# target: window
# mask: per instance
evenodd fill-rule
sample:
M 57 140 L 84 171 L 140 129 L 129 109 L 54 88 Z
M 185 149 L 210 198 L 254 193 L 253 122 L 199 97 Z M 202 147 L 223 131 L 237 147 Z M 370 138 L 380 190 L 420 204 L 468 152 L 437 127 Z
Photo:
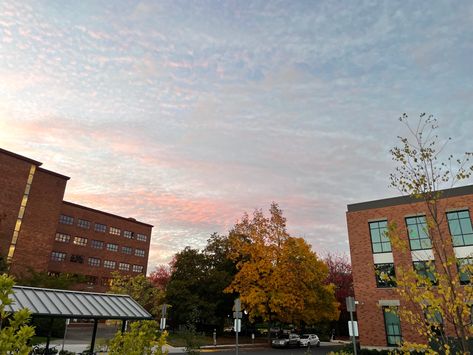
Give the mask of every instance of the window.
M 90 229 L 90 221 L 85 220 L 81 219 L 78 219 L 77 226 L 81 228 L 88 229 Z
M 135 272 L 139 273 L 143 272 L 143 266 L 139 265 L 133 265 L 133 270 L 132 268 L 133 272 Z
M 67 253 L 57 252 L 53 251 L 51 254 L 51 260 L 54 261 L 61 262 L 65 260 L 66 254 Z
M 432 248 L 430 237 L 429 237 L 427 224 L 425 216 L 420 216 L 418 217 L 409 217 L 405 219 L 407 227 L 410 245 L 411 250 L 415 250 L 430 249 Z
M 100 265 L 100 260 L 99 258 L 89 257 L 88 260 L 88 264 L 91 266 L 95 267 L 99 267 Z
M 118 246 L 119 245 L 115 244 L 108 243 L 107 246 L 107 250 L 117 252 L 118 250 Z
M 74 218 L 70 216 L 64 215 L 61 214 L 59 219 L 59 223 L 69 225 L 73 225 L 74 221 Z
M 68 243 L 69 243 L 70 239 L 71 236 L 67 234 L 60 233 L 56 233 L 55 240 L 59 242 Z
M 427 306 L 424 310 L 424 315 L 426 323 L 429 325 L 432 332 L 437 335 L 441 335 L 441 334 L 443 330 L 443 319 L 442 315 L 439 310 L 434 308 L 435 307 Z
M 387 341 L 387 346 L 396 346 L 400 345 L 402 338 L 401 334 L 400 319 L 397 310 L 397 308 L 393 307 L 383 307 L 383 312 L 384 316 L 385 326 Z
M 438 285 L 438 281 L 435 274 L 435 266 L 434 261 L 414 261 L 413 264 L 414 269 L 421 280 L 418 280 L 421 286 L 427 283 L 431 284 L 432 285 Z
M 452 237 L 453 246 L 462 246 L 473 245 L 473 229 L 471 223 L 469 212 L 468 209 L 464 211 L 448 212 L 447 215 L 450 233 Z
M 84 260 L 83 256 L 79 255 L 76 255 L 72 254 L 70 258 L 70 262 L 78 263 L 83 264 Z
M 462 259 L 457 259 L 457 266 L 460 280 L 460 284 L 464 285 L 469 284 L 473 273 L 473 258 L 460 258 Z
M 116 263 L 115 261 L 105 260 L 104 261 L 103 266 L 106 268 L 111 269 L 115 269 Z
M 375 269 L 376 283 L 378 288 L 383 288 L 396 287 L 395 274 L 394 264 L 392 263 L 388 263 L 384 264 L 375 264 Z
M 92 248 L 99 249 L 103 249 L 104 245 L 104 242 L 102 241 L 96 240 L 92 240 L 91 245 Z
M 124 230 L 123 235 L 125 238 L 132 239 L 134 234 L 134 233 L 130 231 Z
M 145 251 L 140 249 L 135 249 L 135 256 L 144 257 L 145 255 Z
M 113 278 L 106 277 L 102 277 L 101 280 L 102 287 L 103 286 L 107 286 L 107 287 L 111 285 L 111 280 L 112 282 Z
M 391 244 L 388 235 L 387 221 L 379 221 L 377 222 L 370 222 L 369 224 L 373 253 L 378 253 L 391 252 Z
M 142 234 L 138 233 L 136 237 L 137 240 L 140 241 L 146 242 L 147 240 L 147 236 Z
M 119 265 L 119 270 L 125 271 L 129 271 L 130 267 L 130 264 L 126 263 L 124 263 L 120 262 Z
M 103 224 L 97 223 L 95 223 L 94 226 L 94 230 L 98 232 L 106 232 L 107 226 Z
M 121 250 L 123 252 L 121 253 L 128 254 L 132 254 L 132 248 L 130 247 L 123 246 Z
M 97 278 L 96 276 L 88 275 L 86 277 L 86 284 L 92 286 L 97 284 Z
M 75 237 L 73 243 L 75 245 L 82 246 L 86 246 L 87 244 L 87 238 L 79 237 Z
M 121 230 L 118 228 L 114 227 L 110 227 L 110 229 L 109 233 L 113 235 L 117 235 L 120 236 L 121 234 Z

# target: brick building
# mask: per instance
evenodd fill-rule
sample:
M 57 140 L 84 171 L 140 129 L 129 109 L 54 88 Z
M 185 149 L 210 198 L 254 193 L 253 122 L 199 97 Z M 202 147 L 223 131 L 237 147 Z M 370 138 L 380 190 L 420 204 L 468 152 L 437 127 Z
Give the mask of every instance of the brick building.
M 395 290 L 396 283 L 379 275 L 388 275 L 395 278 L 397 268 L 402 265 L 403 269 L 410 268 L 417 272 L 425 272 L 425 266 L 429 261 L 435 263 L 436 253 L 432 248 L 426 221 L 426 203 L 406 196 L 347 205 L 347 222 L 353 273 L 355 297 L 358 302 L 357 311 L 360 343 L 362 347 L 379 347 L 394 346 L 401 340 L 420 343 L 426 342 L 411 325 L 401 321 L 396 314 L 386 311 L 388 307 L 406 306 Z M 452 237 L 443 241 L 446 255 L 455 255 L 459 262 L 470 262 L 473 254 L 473 229 L 471 224 L 470 211 L 473 207 L 473 185 L 442 190 L 442 197 L 439 202 L 440 210 L 442 235 Z M 395 222 L 402 238 L 406 238 L 409 250 L 401 250 L 393 246 L 386 235 L 388 224 Z M 469 282 L 469 278 L 453 269 L 460 282 Z
M 106 290 L 112 272 L 117 271 L 131 275 L 146 274 L 152 226 L 135 220 L 64 201 L 63 197 L 69 177 L 42 168 L 40 162 L 0 149 L 0 256 L 10 264 L 10 274 L 19 275 L 27 273 L 29 269 L 49 272 L 53 275 L 59 273 L 73 273 L 87 276 L 87 289 L 101 292 Z

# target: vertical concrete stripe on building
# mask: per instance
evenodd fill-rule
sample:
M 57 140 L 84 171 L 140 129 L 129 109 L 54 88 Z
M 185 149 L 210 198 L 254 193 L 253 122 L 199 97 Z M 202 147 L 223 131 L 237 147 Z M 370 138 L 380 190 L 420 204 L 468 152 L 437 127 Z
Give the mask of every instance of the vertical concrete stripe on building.
M 33 178 L 36 170 L 36 165 L 31 165 L 29 174 L 25 188 L 23 196 L 19 210 L 15 227 L 12 237 L 7 259 L 7 262 L 10 264 L 13 258 L 16 246 L 17 241 L 20 233 L 22 221 L 27 204 L 32 182 L 33 182 Z

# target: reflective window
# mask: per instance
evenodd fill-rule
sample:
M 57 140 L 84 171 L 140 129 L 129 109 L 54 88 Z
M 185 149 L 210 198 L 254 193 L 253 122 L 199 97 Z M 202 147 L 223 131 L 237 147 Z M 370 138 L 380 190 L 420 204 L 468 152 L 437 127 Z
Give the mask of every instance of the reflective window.
M 132 254 L 132 249 L 131 247 L 123 246 L 121 249 L 122 253 L 127 254 Z
M 75 245 L 82 246 L 86 246 L 87 244 L 87 238 L 79 237 L 74 237 L 74 239 L 73 244 Z
M 59 223 L 69 225 L 73 225 L 74 221 L 74 218 L 70 216 L 64 215 L 61 214 L 59 219 Z
M 394 264 L 392 263 L 387 263 L 383 264 L 375 264 L 375 269 L 376 283 L 378 288 L 383 288 L 396 287 L 395 274 Z
M 147 236 L 143 234 L 138 233 L 136 236 L 136 238 L 138 241 L 142 241 L 146 242 L 147 240 Z
M 414 269 L 419 277 L 418 281 L 420 285 L 419 286 L 425 285 L 427 283 L 431 285 L 438 285 L 438 281 L 435 274 L 436 270 L 435 269 L 435 263 L 432 261 L 414 261 L 413 264 Z
M 139 265 L 133 265 L 133 272 L 137 272 L 139 273 L 143 272 L 143 266 Z
M 419 216 L 417 217 L 409 217 L 405 219 L 407 227 L 409 239 L 411 250 L 415 250 L 430 249 L 432 248 L 430 237 L 429 237 L 427 224 L 425 216 Z
M 119 245 L 115 244 L 108 243 L 107 246 L 107 250 L 116 252 L 117 250 L 118 252 L 118 246 Z
M 385 323 L 385 328 L 388 346 L 399 346 L 402 340 L 401 332 L 400 319 L 398 314 L 397 307 L 383 307 L 383 311 Z
M 134 233 L 130 231 L 124 230 L 123 235 L 125 238 L 132 239 L 134 234 Z
M 469 212 L 467 209 L 463 211 L 448 212 L 447 215 L 450 233 L 452 237 L 453 246 L 462 246 L 473 245 L 473 229 L 471 223 Z
M 59 242 L 68 243 L 69 243 L 70 239 L 71 236 L 67 234 L 60 233 L 56 233 L 55 240 Z
M 121 235 L 121 230 L 118 228 L 114 227 L 110 227 L 109 233 L 113 235 L 119 235 L 117 236 Z
M 104 245 L 104 242 L 102 241 L 96 240 L 92 240 L 91 245 L 92 248 L 99 249 L 103 249 Z
M 115 261 L 105 260 L 104 261 L 103 265 L 105 268 L 114 269 L 115 269 L 116 263 Z
M 144 257 L 145 255 L 145 251 L 140 249 L 135 249 L 135 256 Z
M 66 254 L 67 253 L 57 252 L 53 251 L 51 254 L 51 259 L 52 261 L 56 261 L 61 262 L 65 260 Z
M 388 232 L 387 221 L 383 221 L 371 222 L 369 224 L 373 253 L 391 252 L 391 244 L 388 236 Z
M 90 221 L 85 220 L 81 219 L 78 219 L 77 226 L 81 228 L 88 229 L 90 229 Z
M 460 284 L 464 285 L 469 284 L 473 273 L 473 258 L 460 258 L 458 259 L 457 260 L 457 264 L 460 281 Z
M 73 254 L 72 256 L 71 254 L 70 261 L 76 263 L 80 263 L 80 264 L 84 263 L 84 257 L 81 255 L 77 255 Z
M 94 226 L 94 230 L 98 232 L 106 232 L 107 226 L 103 224 L 97 223 L 95 223 Z
M 99 267 L 100 265 L 100 259 L 98 258 L 89 257 L 88 259 L 88 263 L 90 266 Z
M 130 264 L 126 263 L 124 263 L 120 262 L 119 265 L 119 270 L 125 271 L 129 271 L 130 267 Z

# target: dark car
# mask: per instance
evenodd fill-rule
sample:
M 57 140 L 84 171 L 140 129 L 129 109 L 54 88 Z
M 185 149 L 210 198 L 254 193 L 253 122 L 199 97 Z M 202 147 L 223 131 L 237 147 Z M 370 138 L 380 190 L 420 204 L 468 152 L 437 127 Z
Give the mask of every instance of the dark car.
M 299 347 L 300 345 L 300 337 L 296 334 L 286 334 L 281 336 L 276 339 L 273 339 L 271 343 L 273 347 Z

